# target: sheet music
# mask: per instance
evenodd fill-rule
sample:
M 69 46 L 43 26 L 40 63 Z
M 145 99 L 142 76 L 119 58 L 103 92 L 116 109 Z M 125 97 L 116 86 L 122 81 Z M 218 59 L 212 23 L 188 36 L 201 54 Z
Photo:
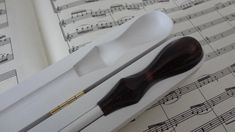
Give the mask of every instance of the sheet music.
M 33 9 L 29 9 L 32 8 L 32 2 L 24 0 L 23 1 L 13 0 L 0 0 L 0 94 L 17 84 L 21 81 L 29 77 L 36 72 L 37 72 L 43 68 L 48 65 L 44 51 L 42 49 L 42 43 L 41 39 L 39 35 L 39 30 L 37 32 L 36 21 L 33 17 Z M 36 30 L 32 28 L 35 26 Z M 28 5 L 29 7 L 24 7 Z
M 180 132 L 184 131 L 201 132 L 233 132 L 235 129 L 234 121 L 235 113 L 235 61 L 235 0 L 145 0 L 117 0 L 113 1 L 103 0 L 48 0 L 47 4 L 50 4 L 52 15 L 56 16 L 58 31 L 61 35 L 66 52 L 78 52 L 86 45 L 93 41 L 101 35 L 107 33 L 113 26 L 118 26 L 132 18 L 154 10 L 161 10 L 171 17 L 175 25 L 171 37 L 178 36 L 192 36 L 198 39 L 203 47 L 206 55 L 206 59 L 204 64 L 200 70 L 181 86 L 171 92 L 159 101 L 136 119 L 120 130 L 120 132 Z

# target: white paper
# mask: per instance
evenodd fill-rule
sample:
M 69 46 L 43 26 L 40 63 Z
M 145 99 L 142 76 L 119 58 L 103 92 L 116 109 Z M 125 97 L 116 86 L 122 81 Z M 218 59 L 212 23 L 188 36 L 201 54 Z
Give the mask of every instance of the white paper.
M 0 51 L 1 57 L 0 55 L 1 60 L 5 58 L 9 58 L 0 64 L 0 79 L 1 77 L 0 86 L 0 93 L 4 92 L 13 86 L 25 79 L 28 78 L 48 65 L 47 59 L 42 42 L 43 44 L 34 11 L 32 2 L 29 0 L 1 0 L 0 5 L 1 12 L 5 12 L 0 15 L 0 36 L 3 36 L 1 40 Z

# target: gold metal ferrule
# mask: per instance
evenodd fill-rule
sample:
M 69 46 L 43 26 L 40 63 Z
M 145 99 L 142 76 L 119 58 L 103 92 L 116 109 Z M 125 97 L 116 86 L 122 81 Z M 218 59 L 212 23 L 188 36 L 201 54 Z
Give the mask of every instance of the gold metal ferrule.
M 57 106 L 49 112 L 52 116 L 53 115 L 61 110 L 68 105 L 72 103 L 78 99 L 86 93 L 82 92 L 84 91 L 80 92 L 70 98 L 61 104 Z

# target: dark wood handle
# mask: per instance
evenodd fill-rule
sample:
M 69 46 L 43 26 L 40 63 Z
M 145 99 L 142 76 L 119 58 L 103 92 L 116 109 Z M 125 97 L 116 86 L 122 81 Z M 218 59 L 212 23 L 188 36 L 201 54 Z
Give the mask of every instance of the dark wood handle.
M 121 79 L 107 95 L 103 99 L 98 102 L 98 104 L 104 113 L 105 116 L 112 112 L 124 107 L 137 103 L 143 96 L 150 87 L 154 84 L 162 80 L 184 72 L 189 70 L 199 63 L 203 56 L 203 51 L 201 46 L 199 42 L 195 39 L 191 37 L 185 37 L 174 41 L 169 44 L 165 47 L 160 52 L 152 62 L 143 70 L 133 75 Z

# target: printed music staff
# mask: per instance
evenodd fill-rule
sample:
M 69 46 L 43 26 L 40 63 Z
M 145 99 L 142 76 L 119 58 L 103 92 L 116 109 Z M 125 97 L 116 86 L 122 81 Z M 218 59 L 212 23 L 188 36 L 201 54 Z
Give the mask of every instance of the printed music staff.
M 52 7 L 54 4 L 55 10 L 55 14 L 59 16 L 58 24 L 61 26 L 61 31 L 65 33 L 64 37 L 69 46 L 69 52 L 72 53 L 81 50 L 83 46 L 88 44 L 93 40 L 88 40 L 84 42 L 77 42 L 88 36 L 92 36 L 94 32 L 104 29 L 109 29 L 113 27 L 113 25 L 108 23 L 116 20 L 126 13 L 133 14 L 137 14 L 151 9 L 160 10 L 171 16 L 177 30 L 174 31 L 170 37 L 181 36 L 197 36 L 202 46 L 207 50 L 205 61 L 209 64 L 214 63 L 225 57 L 233 55 L 234 51 L 235 43 L 229 40 L 235 35 L 235 29 L 234 25 L 235 15 L 235 11 L 225 12 L 229 9 L 235 7 L 235 0 L 214 1 L 212 0 L 191 0 L 181 4 L 176 3 L 169 6 L 164 7 L 164 4 L 159 6 L 155 3 L 162 1 L 150 0 L 142 0 L 138 2 L 131 1 L 126 3 L 121 3 L 111 4 L 107 6 L 93 9 L 88 6 L 86 8 L 85 4 L 72 7 L 65 7 L 58 10 L 56 8 L 71 3 L 69 2 L 60 2 L 56 1 L 52 1 Z M 232 78 L 235 71 L 235 64 L 231 64 L 233 61 L 225 65 L 225 64 L 221 67 L 205 74 L 198 76 L 194 81 L 190 82 L 186 85 L 179 87 L 165 96 L 150 108 L 149 107 L 150 112 L 156 109 L 166 109 L 165 114 L 166 118 L 160 120 L 147 125 L 143 130 L 150 131 L 177 131 L 182 129 L 180 124 L 185 125 L 188 120 L 194 116 L 198 118 L 202 115 L 206 116 L 212 114 L 213 109 L 221 104 L 225 103 L 228 99 L 232 100 L 231 97 L 234 97 L 234 88 L 232 87 L 208 97 L 209 100 L 205 102 L 201 101 L 196 104 L 187 104 L 186 111 L 177 111 L 177 113 L 172 112 L 170 113 L 168 109 L 184 101 L 188 94 L 192 94 L 198 91 L 198 89 L 206 89 L 228 78 Z M 229 121 L 224 122 L 224 124 L 234 122 L 231 118 Z M 184 29 L 179 27 L 185 24 Z M 210 129 L 203 128 L 206 132 Z M 196 125 L 195 128 L 200 127 L 200 125 Z M 196 9 L 201 6 L 201 10 Z M 219 45 L 219 43 L 223 43 L 225 45 Z M 205 18 L 208 16 L 212 16 L 209 18 Z M 211 117 L 210 121 L 215 117 Z M 100 23 L 104 22 L 102 26 Z M 99 24 L 100 27 L 95 26 Z M 225 27 L 220 29 L 220 27 Z
M 11 40 L 8 36 L 7 38 L 6 35 L 2 35 L 1 37 L 0 35 L 0 64 L 2 64 L 9 61 L 13 60 L 14 58 L 12 47 Z
M 234 118 L 235 116 L 235 108 L 233 108 L 228 111 L 211 120 L 203 125 L 198 127 L 190 132 L 208 132 L 221 125 L 225 123 L 225 125 L 229 125 L 229 124 L 234 122 L 234 120 L 232 121 L 228 121 Z
M 6 36 L 4 35 L 0 37 L 0 46 L 6 45 L 11 43 L 11 42 L 10 38 L 6 38 Z
M 235 64 L 232 65 L 227 67 L 216 72 L 201 78 L 196 81 L 193 82 L 177 89 L 176 90 L 171 92 L 167 95 L 161 99 L 154 105 L 150 108 L 150 109 L 157 106 L 161 104 L 173 104 L 171 103 L 167 103 L 175 99 L 177 99 L 186 94 L 197 89 L 198 88 L 202 87 L 226 76 L 235 72 Z M 171 95 L 174 94 L 177 93 L 177 96 Z
M 113 18 L 114 13 L 118 12 L 120 13 L 126 10 L 137 12 L 143 11 L 145 7 L 151 5 L 155 2 L 169 2 L 167 1 L 159 1 L 145 0 L 138 3 L 123 3 L 110 5 L 110 7 L 105 9 L 99 8 L 98 10 L 88 9 L 78 9 L 74 8 L 74 9 L 67 10 L 69 14 L 63 17 L 63 12 L 57 12 L 59 19 L 59 24 L 65 41 L 69 46 L 68 53 L 73 53 L 70 51 L 77 51 L 78 48 L 80 44 L 75 42 L 79 39 L 83 39 L 79 36 L 84 36 L 85 34 L 89 34 L 95 31 L 110 28 L 116 26 L 114 18 L 113 23 L 111 23 Z M 197 18 L 210 13 L 218 11 L 230 6 L 234 5 L 235 0 L 229 0 L 225 2 L 220 2 L 215 4 L 210 7 L 200 11 L 182 16 L 184 17 L 173 18 L 174 23 L 176 24 Z M 216 19 L 215 22 L 211 21 L 211 23 L 205 23 L 196 27 L 193 27 L 177 33 L 176 33 L 171 37 L 178 36 L 184 36 L 192 34 L 206 29 L 224 22 L 230 21 L 234 21 L 234 14 L 230 14 L 225 17 L 221 17 L 220 19 Z M 171 13 L 176 12 L 182 10 L 182 7 L 178 6 L 174 6 L 176 7 L 162 8 L 161 10 L 166 13 Z M 96 24 L 92 23 L 80 24 L 83 20 L 89 20 L 89 18 L 100 19 L 105 22 L 99 23 L 99 20 Z M 191 7 L 199 5 L 210 1 L 212 0 L 195 0 L 190 3 Z M 56 6 L 56 1 L 52 1 L 52 5 Z M 79 38 L 74 41 L 71 41 L 75 38 Z M 204 44 L 208 43 L 207 41 L 203 41 Z M 80 43 L 83 45 L 82 43 L 86 43 L 91 41 L 89 41 Z M 99 24 L 104 26 L 98 27 Z M 69 15 L 71 17 L 64 17 Z M 75 48 L 77 50 L 71 50 Z M 64 2 L 59 2 L 62 3 Z M 120 20 L 115 20 L 118 21 Z
M 13 58 L 13 54 L 10 54 L 6 53 L 8 54 L 3 53 L 5 54 L 0 54 L 0 64 L 4 63 L 2 62 L 6 62 L 12 60 L 13 60 L 14 56 Z
M 219 3 L 214 6 L 210 8 L 208 8 L 204 10 L 199 11 L 192 14 L 189 14 L 189 15 L 178 18 L 173 18 L 173 22 L 176 24 L 177 23 L 183 22 L 188 20 L 196 18 L 206 14 L 208 14 L 215 11 L 222 9 L 223 9 L 232 5 L 235 4 L 235 2 L 232 3 L 231 1 L 226 1 L 228 2 L 220 3 Z M 220 6 L 220 5 L 224 5 L 225 6 Z M 235 16 L 230 16 L 233 17 Z
M 131 17 L 125 17 L 118 20 L 117 21 L 105 22 L 98 23 L 94 25 L 89 25 L 81 26 L 81 27 L 76 29 L 76 32 L 71 33 L 67 34 L 65 39 L 66 41 L 70 41 L 75 38 L 83 34 L 90 32 L 92 32 L 104 29 L 111 28 L 115 26 L 119 26 L 133 18 L 135 17 L 133 16 L 129 16 Z
M 156 132 L 160 132 L 171 129 L 172 128 L 194 116 L 196 116 L 202 114 L 206 114 L 211 111 L 211 108 L 234 96 L 233 96 L 235 92 L 235 87 L 230 87 L 232 88 L 226 88 L 224 92 L 210 99 L 205 102 L 192 106 L 187 110 L 165 121 L 155 124 L 148 126 L 148 129 L 143 132 L 149 132 L 153 131 Z
M 102 10 L 101 9 L 97 11 L 87 10 L 82 10 L 76 11 L 71 13 L 71 17 L 67 19 L 61 20 L 61 22 L 60 22 L 62 26 L 65 26 L 69 24 L 74 23 L 77 21 L 88 18 L 93 17 L 103 17 L 115 12 L 125 10 L 140 10 L 140 7 L 136 5 L 131 5 L 125 4 L 127 5 L 118 4 L 120 5 L 111 6 L 110 9 L 106 9 Z
M 108 22 L 94 25 L 90 25 L 82 26 L 81 28 L 77 28 L 76 31 L 77 32 L 67 34 L 65 39 L 66 41 L 70 41 L 74 38 L 78 37 L 79 35 L 106 28 L 111 28 L 117 25 L 121 25 L 119 23 L 123 24 L 124 23 L 129 20 L 127 19 L 121 19 L 115 22 Z M 180 36 L 184 36 L 189 35 L 195 32 L 204 30 L 211 27 L 224 22 L 229 21 L 234 21 L 235 19 L 235 13 L 232 13 L 228 15 L 214 20 L 210 22 L 205 23 L 198 26 L 187 29 L 171 35 L 171 37 Z M 68 24 L 66 21 L 62 20 L 60 24 L 63 27 Z M 179 18 L 182 20 L 187 20 L 191 15 L 187 16 L 183 17 L 185 18 Z M 205 11 L 208 13 L 211 12 L 211 9 L 213 9 L 214 12 L 216 8 L 210 8 L 209 12 L 207 11 L 209 10 Z M 176 19 L 178 21 L 174 21 L 175 23 L 184 22 Z M 203 11 L 200 11 L 201 15 L 204 15 Z M 195 16 L 199 17 L 197 13 L 197 15 L 193 14 L 192 16 Z M 82 12 L 84 12 L 83 10 Z M 192 18 L 194 17 L 190 17 Z
M 54 1 L 52 0 L 51 1 L 52 5 L 54 9 L 54 12 L 57 13 L 58 13 L 64 10 L 78 6 L 88 3 L 99 1 L 103 1 L 101 0 L 77 0 L 73 2 L 64 4 L 65 5 L 60 5 L 56 6 Z M 146 6 L 160 2 L 169 2 L 169 0 L 143 0 L 142 2 L 138 3 L 133 3 L 133 5 Z M 132 8 L 133 8 L 133 6 L 127 5 L 125 8 L 125 9 Z M 134 8 L 136 8 L 135 6 Z
M 80 20 L 86 19 L 92 17 L 98 17 L 107 16 L 107 15 L 126 10 L 133 10 L 131 11 L 138 10 L 136 11 L 143 9 L 143 4 L 137 3 L 134 3 L 130 4 L 123 4 L 113 5 L 108 9 L 100 9 L 96 11 L 90 10 L 92 9 L 88 10 L 84 9 L 84 10 L 75 11 L 71 12 L 71 17 L 67 19 L 62 19 L 60 23 L 62 23 L 63 26 L 65 26 L 69 24 L 73 23 Z M 206 11 L 200 11 L 200 12 L 196 14 L 197 13 L 188 16 L 185 17 L 188 18 L 191 16 L 193 19 L 193 16 L 198 17 L 201 15 L 212 12 L 216 10 L 218 10 L 226 7 L 231 5 L 229 0 L 229 2 L 224 3 L 220 3 L 224 5 L 224 6 L 220 8 L 216 6 L 205 10 Z M 163 9 L 162 11 L 166 13 L 169 13 L 177 11 L 182 9 L 179 9 L 177 10 L 178 7 L 174 7 L 176 8 Z M 201 1 L 201 2 L 197 4 L 200 4 L 204 2 L 205 1 Z M 178 21 L 180 20 L 176 20 L 174 21 Z M 180 18 L 183 19 L 185 18 Z M 232 4 L 234 4 L 233 2 Z M 146 6 L 148 6 L 147 4 Z

